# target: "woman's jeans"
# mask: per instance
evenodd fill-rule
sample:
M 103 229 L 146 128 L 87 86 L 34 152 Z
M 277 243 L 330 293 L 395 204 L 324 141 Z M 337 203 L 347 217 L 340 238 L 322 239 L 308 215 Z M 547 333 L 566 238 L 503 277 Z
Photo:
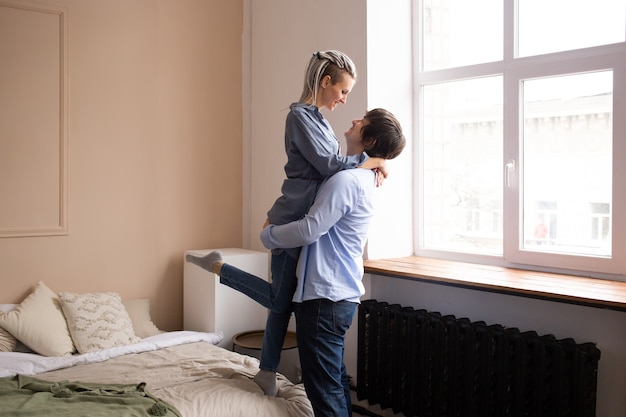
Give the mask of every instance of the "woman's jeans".
M 270 283 L 263 279 L 248 273 L 228 264 L 224 264 L 220 273 L 220 282 L 248 296 L 268 309 L 269 313 L 266 325 L 261 353 L 260 364 L 261 369 L 275 372 L 279 365 L 282 348 L 292 312 L 292 299 L 297 283 L 296 271 L 297 261 L 284 250 L 279 253 L 272 253 L 271 266 L 272 281 Z
M 318 299 L 293 304 L 296 317 L 296 332 L 304 385 L 308 397 L 312 404 L 316 417 L 348 417 L 352 415 L 349 380 L 344 362 L 344 343 L 345 335 L 351 324 L 357 308 L 357 303 L 344 301 L 334 302 L 324 299 Z

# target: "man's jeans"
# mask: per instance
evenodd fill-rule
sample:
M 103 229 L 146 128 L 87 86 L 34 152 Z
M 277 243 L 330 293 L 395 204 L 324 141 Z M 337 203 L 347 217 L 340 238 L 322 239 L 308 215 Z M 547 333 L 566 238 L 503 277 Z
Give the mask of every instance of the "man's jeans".
M 345 334 L 351 325 L 358 304 L 344 301 L 334 302 L 324 299 L 318 299 L 293 304 L 296 316 L 296 332 L 304 385 L 308 396 L 313 406 L 316 417 L 347 417 L 352 416 L 349 381 L 344 362 L 344 344 Z
M 272 254 L 271 267 L 272 279 L 271 283 L 228 264 L 223 265 L 220 276 L 220 282 L 248 296 L 270 310 L 266 324 L 260 360 L 260 368 L 264 370 L 276 371 L 279 365 L 282 349 L 292 310 L 292 299 L 297 284 L 296 269 L 298 261 L 282 250 L 279 254 Z

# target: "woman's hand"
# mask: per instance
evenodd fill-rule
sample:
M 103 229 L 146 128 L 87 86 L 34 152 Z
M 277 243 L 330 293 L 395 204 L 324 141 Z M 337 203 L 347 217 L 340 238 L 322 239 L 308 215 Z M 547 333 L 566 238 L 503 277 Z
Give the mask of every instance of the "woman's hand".
M 373 158 L 369 158 L 366 162 L 362 164 L 359 168 L 370 169 L 374 170 L 376 174 L 376 186 L 381 186 L 383 182 L 387 177 L 388 175 L 387 160 L 381 158 L 375 157 Z
M 383 159 L 381 159 L 381 166 L 376 169 L 375 168 L 376 176 L 376 185 L 377 187 L 382 186 L 383 182 L 387 177 L 388 175 L 387 160 Z
M 375 180 L 376 184 L 376 187 L 378 187 L 382 186 L 383 182 L 384 181 L 386 177 L 382 172 L 380 169 L 376 168 L 372 170 L 375 172 L 376 176 Z

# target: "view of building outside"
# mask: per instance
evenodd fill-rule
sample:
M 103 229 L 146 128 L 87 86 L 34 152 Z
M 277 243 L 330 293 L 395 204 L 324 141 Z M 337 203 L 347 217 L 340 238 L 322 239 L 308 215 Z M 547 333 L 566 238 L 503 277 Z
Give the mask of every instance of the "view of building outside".
M 598 255 L 610 255 L 612 182 L 612 73 L 603 72 L 544 79 L 524 82 L 523 139 L 523 165 L 522 180 L 524 208 L 524 249 Z M 595 95 L 588 92 L 589 86 L 596 86 Z M 532 96 L 545 96 L 541 100 Z
M 503 131 L 502 76 L 444 83 L 425 86 L 423 90 L 423 139 L 421 165 L 423 176 L 423 190 L 422 209 L 424 214 L 423 243 L 427 248 L 495 254 L 502 254 L 503 241 L 502 214 L 503 192 Z

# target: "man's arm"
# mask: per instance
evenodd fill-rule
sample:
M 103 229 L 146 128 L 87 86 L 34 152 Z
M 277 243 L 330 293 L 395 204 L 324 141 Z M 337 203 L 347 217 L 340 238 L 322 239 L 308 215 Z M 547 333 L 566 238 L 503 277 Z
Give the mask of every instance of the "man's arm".
M 348 171 L 343 171 L 329 178 L 320 188 L 313 205 L 307 214 L 302 219 L 282 225 L 271 225 L 263 229 L 260 238 L 267 249 L 301 247 L 313 243 L 330 230 L 355 204 L 358 200 L 360 195 L 360 184 L 357 178 Z

